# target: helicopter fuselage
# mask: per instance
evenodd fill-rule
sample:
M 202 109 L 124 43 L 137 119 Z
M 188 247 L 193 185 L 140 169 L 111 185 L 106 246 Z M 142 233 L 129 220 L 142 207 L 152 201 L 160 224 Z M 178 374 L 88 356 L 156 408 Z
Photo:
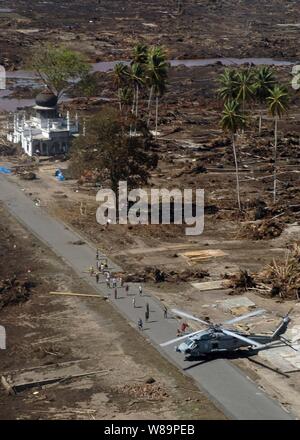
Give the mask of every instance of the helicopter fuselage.
M 256 350 L 261 350 L 268 347 L 276 341 L 282 341 L 285 333 L 291 320 L 288 314 L 284 316 L 274 332 L 270 335 L 247 334 L 223 327 L 225 325 L 232 325 L 244 319 L 260 315 L 266 311 L 263 309 L 243 315 L 225 322 L 224 324 L 218 324 L 208 323 L 187 313 L 176 309 L 172 309 L 173 313 L 179 316 L 197 321 L 208 326 L 205 330 L 194 331 L 189 334 L 179 336 L 179 340 L 185 340 L 176 347 L 176 351 L 192 357 L 198 357 L 216 353 L 234 351 L 243 348 L 253 348 Z M 176 342 L 177 338 L 160 344 L 162 346 L 167 346 Z
M 251 345 L 243 341 L 223 333 L 217 329 L 208 329 L 210 330 L 205 330 L 198 334 L 187 339 L 182 343 L 176 347 L 176 351 L 181 353 L 195 357 L 201 356 L 216 352 L 229 351 L 233 351 L 239 349 L 243 347 L 250 347 Z M 264 343 L 269 342 L 270 337 L 266 342 L 266 338 L 264 336 Z M 249 336 L 241 333 L 236 333 L 242 336 Z

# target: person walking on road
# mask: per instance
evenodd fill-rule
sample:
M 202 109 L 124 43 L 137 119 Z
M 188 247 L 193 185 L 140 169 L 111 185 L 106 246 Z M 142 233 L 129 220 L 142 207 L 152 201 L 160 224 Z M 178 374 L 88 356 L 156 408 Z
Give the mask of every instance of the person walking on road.
M 125 287 L 125 291 L 127 296 L 128 296 L 129 290 L 129 286 L 128 283 Z
M 92 266 L 91 265 L 89 269 L 90 275 L 91 276 L 95 275 L 94 274 L 94 267 Z
M 103 273 L 104 267 L 103 261 L 102 263 L 101 261 L 100 268 L 100 272 Z
M 139 330 L 143 330 L 143 322 L 141 318 L 139 318 L 138 323 L 138 328 Z
M 114 293 L 114 298 L 117 299 L 117 289 L 115 286 Z
M 135 296 L 132 301 L 133 307 L 134 308 L 136 308 L 136 303 Z
M 168 315 L 168 310 L 166 306 L 164 306 L 164 318 L 167 319 Z
M 149 310 L 146 310 L 145 313 L 145 321 L 148 322 L 149 316 Z
M 99 282 L 99 274 L 97 271 L 96 276 L 96 281 L 98 285 Z
M 112 287 L 115 288 L 117 287 L 117 282 L 115 276 L 112 280 Z
M 142 291 L 142 287 L 143 286 L 139 285 L 139 294 L 141 297 L 143 292 Z

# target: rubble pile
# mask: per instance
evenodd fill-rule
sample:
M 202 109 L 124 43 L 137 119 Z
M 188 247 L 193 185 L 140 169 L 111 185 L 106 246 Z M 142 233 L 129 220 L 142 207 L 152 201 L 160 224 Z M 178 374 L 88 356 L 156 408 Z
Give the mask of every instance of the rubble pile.
M 21 179 L 26 180 L 35 180 L 37 177 L 35 173 L 31 171 L 25 171 L 19 174 L 19 175 Z
M 18 176 L 23 176 L 30 173 L 35 174 L 36 169 L 37 171 L 37 166 L 31 162 L 27 164 L 17 165 L 12 168 L 13 173 Z
M 157 283 L 164 282 L 172 282 L 176 283 L 181 282 L 197 280 L 209 277 L 209 273 L 207 271 L 201 270 L 186 269 L 181 271 L 171 270 L 170 271 L 162 270 L 156 267 L 151 267 L 147 266 L 143 270 L 134 273 L 130 273 L 125 276 L 125 282 L 142 282 L 153 281 Z
M 247 222 L 243 224 L 238 233 L 238 238 L 244 238 L 253 240 L 272 239 L 280 236 L 284 228 L 284 224 L 280 220 L 274 219 L 266 219 L 264 220 L 259 220 L 251 222 Z
M 146 383 L 142 384 L 126 384 L 122 386 L 117 387 L 116 391 L 119 393 L 123 393 L 134 398 L 151 400 L 154 401 L 160 401 L 164 400 L 168 397 L 168 393 L 159 385 L 155 383 Z
M 272 263 L 266 267 L 263 271 L 258 274 L 258 279 L 268 287 L 267 291 L 272 298 L 278 296 L 282 299 L 299 299 L 300 291 L 300 243 L 295 243 L 287 253 L 285 259 L 278 261 L 274 259 Z
M 0 309 L 1 309 L 7 306 L 24 302 L 28 300 L 31 294 L 31 290 L 34 285 L 31 281 L 27 280 L 22 280 L 24 281 L 19 280 L 15 277 L 4 280 L 0 280 Z
M 13 156 L 17 154 L 17 146 L 10 144 L 6 144 L 1 141 L 0 148 L 0 156 Z
M 255 288 L 256 286 L 256 282 L 252 275 L 246 270 L 241 270 L 236 274 L 224 274 L 224 280 L 226 280 L 224 283 L 225 287 L 235 289 L 237 293 L 240 293 L 246 291 L 250 288 Z

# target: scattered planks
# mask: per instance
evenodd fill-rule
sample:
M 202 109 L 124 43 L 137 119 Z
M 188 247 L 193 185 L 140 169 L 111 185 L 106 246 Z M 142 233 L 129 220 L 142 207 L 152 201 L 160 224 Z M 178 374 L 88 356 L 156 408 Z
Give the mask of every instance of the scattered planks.
M 197 283 L 191 283 L 192 286 L 200 291 L 218 290 L 225 289 L 226 289 L 226 286 L 224 284 L 224 280 L 214 280 L 216 281 L 212 281 Z
M 57 292 L 52 291 L 50 292 L 48 292 L 52 295 L 70 296 L 74 296 L 85 297 L 92 298 L 105 299 L 99 294 L 100 295 L 94 294 L 84 294 L 69 292 L 65 292 L 55 291 Z
M 203 250 L 191 251 L 179 254 L 179 255 L 183 257 L 187 260 L 189 264 L 200 262 L 211 258 L 222 257 L 227 255 L 226 253 L 219 249 L 206 249 L 208 250 Z
M 36 381 L 30 382 L 26 382 L 17 384 L 9 383 L 4 376 L 1 376 L 1 382 L 3 386 L 8 394 L 16 394 L 25 390 L 25 389 L 29 389 L 35 387 L 39 387 L 56 383 L 61 383 L 69 380 L 100 374 L 104 375 L 109 374 L 109 370 L 99 370 L 85 373 L 71 375 L 63 376 Z

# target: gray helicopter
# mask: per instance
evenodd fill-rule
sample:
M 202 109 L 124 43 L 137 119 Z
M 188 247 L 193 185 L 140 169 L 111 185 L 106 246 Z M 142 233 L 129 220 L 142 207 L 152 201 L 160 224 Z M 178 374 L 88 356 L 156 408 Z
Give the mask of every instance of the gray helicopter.
M 216 324 L 202 320 L 192 315 L 176 309 L 172 309 L 173 313 L 178 316 L 199 322 L 207 327 L 205 330 L 199 330 L 160 344 L 163 347 L 173 344 L 181 340 L 185 340 L 178 346 L 176 346 L 176 351 L 184 354 L 191 358 L 195 358 L 221 352 L 231 352 L 241 348 L 251 348 L 256 350 L 260 350 L 266 348 L 275 342 L 279 340 L 290 346 L 289 341 L 282 336 L 286 331 L 291 320 L 289 316 L 290 311 L 283 317 L 281 322 L 271 336 L 253 334 L 249 335 L 236 331 L 224 328 L 243 320 L 263 314 L 265 310 L 261 309 L 235 318 L 224 322 L 223 324 Z

